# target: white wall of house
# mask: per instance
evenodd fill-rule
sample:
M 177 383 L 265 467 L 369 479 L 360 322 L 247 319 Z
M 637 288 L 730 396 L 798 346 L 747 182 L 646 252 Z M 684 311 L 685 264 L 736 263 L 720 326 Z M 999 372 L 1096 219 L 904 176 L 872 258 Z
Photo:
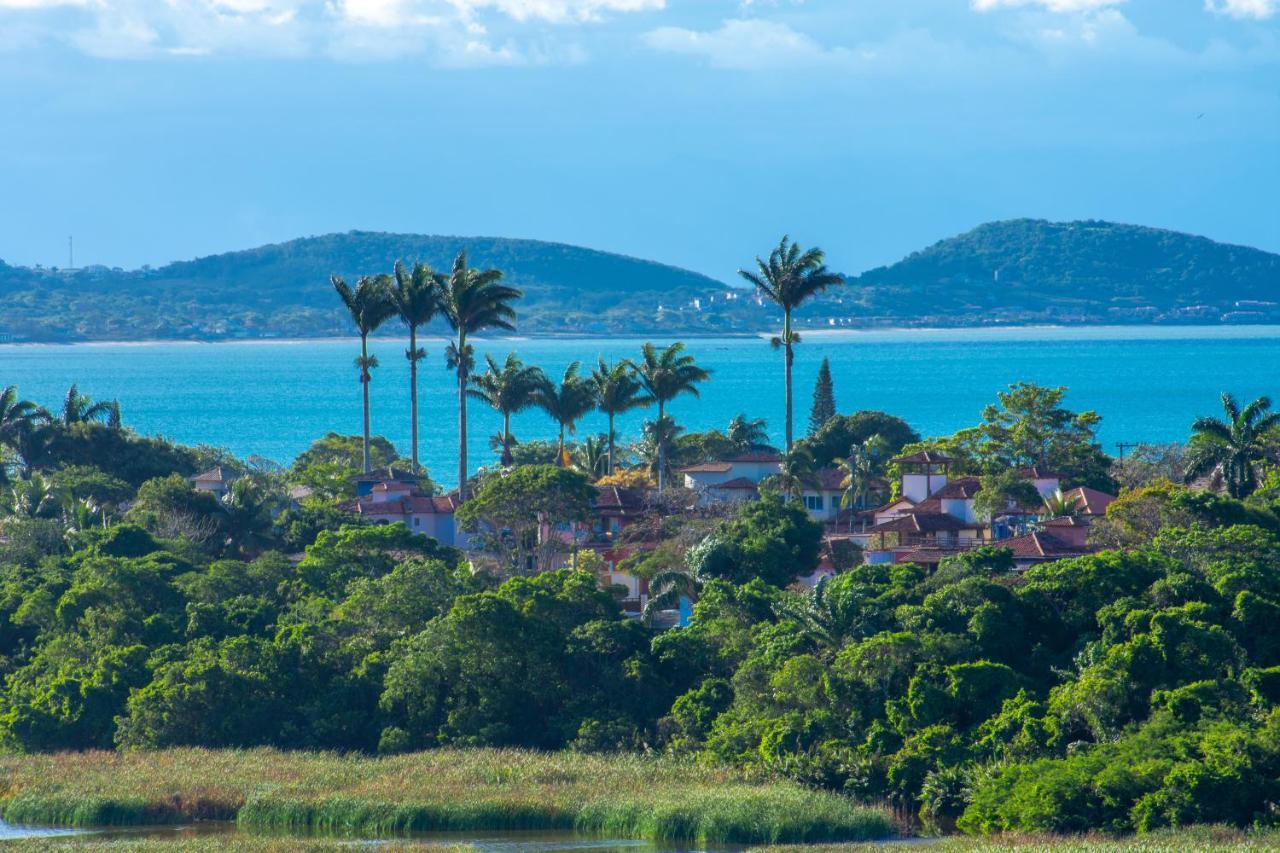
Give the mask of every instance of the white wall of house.
M 949 498 L 940 501 L 943 512 L 970 523 L 977 523 L 973 499 Z
M 1035 478 L 1033 481 L 1035 488 L 1042 498 L 1046 499 L 1054 495 L 1060 488 L 1060 480 L 1056 477 L 1051 478 Z
M 902 492 L 903 496 L 917 503 L 924 501 L 948 482 L 945 474 L 939 473 L 928 474 L 918 473 L 908 473 L 902 475 Z

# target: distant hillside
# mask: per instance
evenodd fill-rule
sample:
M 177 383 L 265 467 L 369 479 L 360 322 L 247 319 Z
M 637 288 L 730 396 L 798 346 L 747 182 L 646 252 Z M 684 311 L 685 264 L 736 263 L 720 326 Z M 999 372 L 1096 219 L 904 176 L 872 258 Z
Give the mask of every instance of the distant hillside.
M 302 239 L 135 271 L 93 267 L 72 272 L 0 266 L 0 334 L 32 340 L 290 336 L 321 336 L 349 334 L 349 324 L 327 280 L 332 272 L 349 277 L 392 270 L 395 260 L 424 261 L 446 272 L 459 249 L 468 248 L 471 265 L 503 269 L 507 281 L 525 290 L 519 306 L 521 332 L 572 332 L 651 331 L 679 321 L 680 308 L 713 304 L 728 288 L 711 278 L 667 265 L 567 245 L 527 240 L 449 237 L 351 232 Z M 710 311 L 699 322 L 709 328 L 727 330 Z
M 865 316 L 906 319 L 926 315 L 944 322 L 957 317 L 982 317 L 990 321 L 1025 322 L 1257 322 L 1280 319 L 1280 255 L 1165 230 L 1095 221 L 1064 223 L 1017 220 L 987 224 L 918 252 L 889 267 L 873 269 L 852 280 L 848 297 L 860 304 Z
M 353 232 L 302 239 L 137 271 L 94 267 L 70 272 L 0 265 L 0 340 L 97 340 L 325 336 L 349 334 L 349 325 L 327 283 L 330 272 L 347 276 L 390 271 L 395 259 L 420 260 L 445 270 L 458 250 L 467 246 L 474 266 L 498 267 L 527 294 L 518 307 L 520 333 L 636 334 L 757 332 L 775 327 L 778 313 L 748 291 L 676 267 L 567 245 L 527 240 L 445 237 Z M 870 270 L 801 310 L 799 324 L 808 327 L 940 326 L 1049 323 L 1225 323 L 1280 322 L 1280 256 L 1175 232 L 1101 222 L 1055 223 L 1019 220 L 988 224 L 913 254 L 893 266 Z

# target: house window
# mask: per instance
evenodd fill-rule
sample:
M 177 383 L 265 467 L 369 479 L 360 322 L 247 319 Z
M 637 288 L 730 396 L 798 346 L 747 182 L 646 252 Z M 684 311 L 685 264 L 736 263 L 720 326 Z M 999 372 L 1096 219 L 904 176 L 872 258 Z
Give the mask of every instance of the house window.
M 413 520 L 414 522 L 414 526 L 416 527 L 420 527 L 420 518 L 416 517 L 415 516 Z
M 804 500 L 806 508 L 811 511 L 823 511 L 825 507 L 824 497 L 821 495 L 805 495 Z

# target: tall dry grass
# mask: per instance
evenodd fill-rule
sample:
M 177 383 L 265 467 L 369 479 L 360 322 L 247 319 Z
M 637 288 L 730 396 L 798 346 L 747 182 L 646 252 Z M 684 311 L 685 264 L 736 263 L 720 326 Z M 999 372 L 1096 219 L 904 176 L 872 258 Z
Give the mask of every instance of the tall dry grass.
M 135 825 L 206 819 L 235 819 L 243 829 L 389 835 L 414 831 L 570 829 L 627 838 L 749 843 L 848 841 L 885 837 L 891 832 L 888 814 L 829 793 L 811 791 L 788 781 L 751 779 L 733 770 L 638 756 L 596 756 L 504 750 L 442 750 L 384 758 L 318 753 L 285 753 L 273 750 L 222 750 L 183 749 L 154 752 L 97 752 L 0 757 L 0 813 L 9 821 L 66 826 Z

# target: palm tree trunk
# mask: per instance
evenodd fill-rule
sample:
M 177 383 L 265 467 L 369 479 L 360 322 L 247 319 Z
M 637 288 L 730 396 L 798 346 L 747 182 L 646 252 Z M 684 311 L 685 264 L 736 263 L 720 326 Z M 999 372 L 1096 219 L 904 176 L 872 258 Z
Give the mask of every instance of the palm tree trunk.
M 460 334 L 458 340 L 458 421 L 459 446 L 458 451 L 458 484 L 459 496 L 465 500 L 468 467 L 467 462 L 467 430 L 466 373 L 465 334 Z
M 511 436 L 510 425 L 511 411 L 503 411 L 503 450 L 501 462 L 504 467 L 509 466 L 514 462 L 511 453 Z
M 614 422 L 615 416 L 613 412 L 608 412 L 608 449 L 607 472 L 611 476 L 614 472 L 614 454 L 615 450 L 614 427 Z
M 785 404 L 786 408 L 785 423 L 785 445 L 787 454 L 791 452 L 793 444 L 793 403 L 792 380 L 792 369 L 794 357 L 792 346 L 791 329 L 791 315 L 788 308 L 784 313 L 784 325 L 783 336 L 785 352 Z
M 417 364 L 418 356 L 416 344 L 416 326 L 410 326 L 410 353 L 411 419 L 412 465 L 415 473 L 419 472 L 419 434 Z
M 557 460 L 557 465 L 561 467 L 565 467 L 565 427 L 564 423 L 560 423 L 559 428 L 559 436 Z
M 658 488 L 659 492 L 665 491 L 666 481 L 666 439 L 661 427 L 664 417 L 664 401 L 658 400 L 658 417 L 659 429 L 657 430 L 658 444 L 658 458 L 659 462 L 658 479 Z
M 363 474 L 369 474 L 371 470 L 370 437 L 370 424 L 369 373 L 367 349 L 367 334 L 361 334 L 361 350 L 362 354 L 361 367 L 361 374 L 363 413 L 362 455 L 363 469 Z

